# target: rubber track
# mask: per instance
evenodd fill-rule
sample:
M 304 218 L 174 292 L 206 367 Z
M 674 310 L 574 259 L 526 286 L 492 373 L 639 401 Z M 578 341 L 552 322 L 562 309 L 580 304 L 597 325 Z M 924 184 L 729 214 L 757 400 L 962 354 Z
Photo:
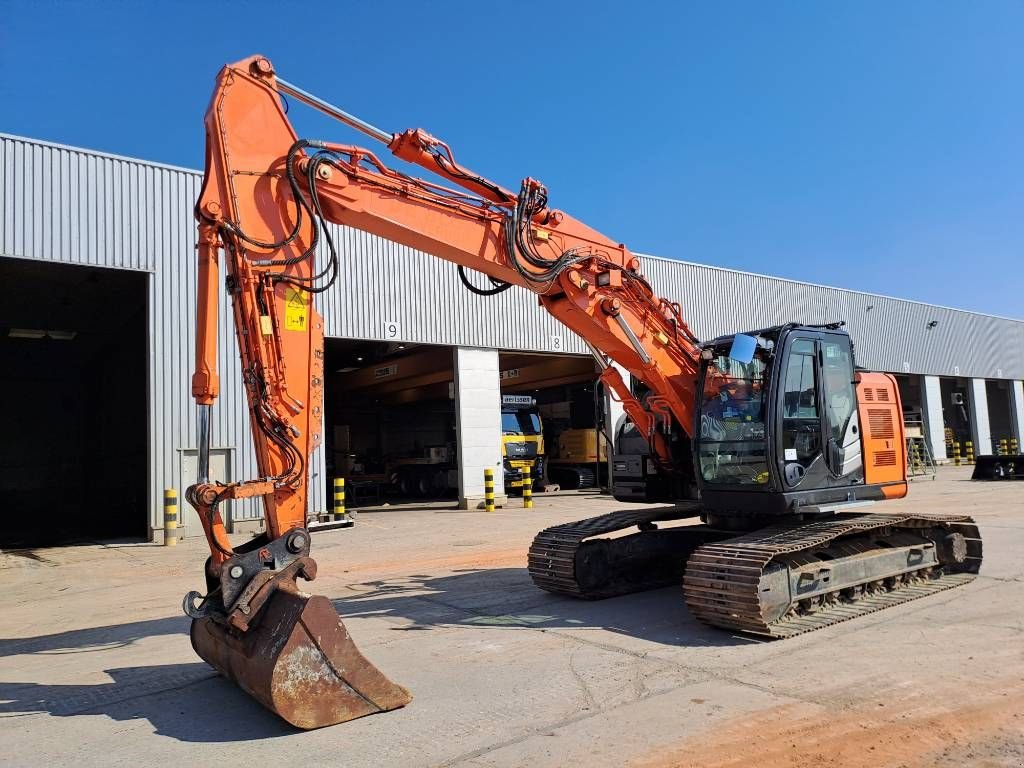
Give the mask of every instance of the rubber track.
M 907 515 L 874 514 L 870 515 L 842 515 L 809 523 L 789 523 L 753 531 L 725 541 L 703 545 L 695 551 L 688 562 L 684 577 L 683 590 L 690 611 L 701 621 L 712 626 L 776 638 L 790 637 L 965 584 L 973 579 L 981 564 L 981 540 L 976 526 L 970 517 L 951 515 Z M 769 625 L 761 615 L 758 590 L 763 571 L 775 557 L 821 546 L 842 536 L 886 528 L 920 529 L 942 526 L 967 538 L 968 555 L 962 572 L 950 573 L 922 582 L 911 583 L 881 594 L 865 595 L 855 602 L 840 602 L 806 615 L 787 615 Z
M 627 529 L 640 524 L 696 517 L 700 508 L 698 504 L 655 509 L 619 511 L 555 526 L 542 531 L 535 536 L 528 553 L 528 571 L 536 586 L 549 592 L 581 598 L 607 597 L 637 591 L 645 587 L 635 584 L 625 585 L 619 590 L 603 590 L 600 594 L 586 593 L 576 580 L 576 558 L 577 552 L 586 539 Z

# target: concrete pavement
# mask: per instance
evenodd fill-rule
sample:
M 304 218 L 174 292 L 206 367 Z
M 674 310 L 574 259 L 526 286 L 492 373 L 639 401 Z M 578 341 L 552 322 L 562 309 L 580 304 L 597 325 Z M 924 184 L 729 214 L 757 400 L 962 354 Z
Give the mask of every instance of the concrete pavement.
M 597 496 L 535 497 L 535 510 L 508 508 L 492 514 L 439 509 L 363 513 L 354 529 L 317 534 L 313 544 L 321 575 L 309 590 L 331 596 L 363 653 L 416 697 L 406 709 L 312 732 L 295 732 L 193 656 L 179 602 L 186 590 L 200 587 L 204 543 L 193 539 L 172 550 L 144 544 L 96 545 L 0 554 L 0 636 L 0 764 L 24 766 L 261 763 L 283 760 L 295 766 L 695 766 L 1024 766 L 1024 489 L 1013 483 L 971 483 L 968 470 L 947 468 L 936 481 L 915 483 L 908 499 L 879 509 L 972 513 L 981 525 L 987 556 L 979 579 L 965 587 L 782 642 L 762 642 L 702 627 L 688 615 L 678 588 L 589 603 L 554 597 L 534 588 L 525 571 L 525 552 L 534 533 L 547 525 L 613 510 L 617 503 Z

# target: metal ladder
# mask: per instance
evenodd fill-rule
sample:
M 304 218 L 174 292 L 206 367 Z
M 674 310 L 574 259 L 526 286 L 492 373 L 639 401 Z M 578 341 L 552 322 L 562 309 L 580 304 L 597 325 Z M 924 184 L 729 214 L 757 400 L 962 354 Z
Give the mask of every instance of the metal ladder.
M 936 475 L 936 465 L 926 439 L 922 436 L 908 436 L 906 440 L 907 446 L 907 464 L 908 478 L 912 480 L 918 478 L 929 478 L 934 480 Z

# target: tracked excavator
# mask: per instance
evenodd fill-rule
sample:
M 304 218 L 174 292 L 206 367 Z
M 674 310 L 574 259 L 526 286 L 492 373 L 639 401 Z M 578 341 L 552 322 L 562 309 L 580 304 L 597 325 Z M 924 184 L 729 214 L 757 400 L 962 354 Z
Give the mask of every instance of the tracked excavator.
M 974 521 L 962 515 L 872 513 L 863 506 L 907 494 L 900 397 L 893 376 L 859 369 L 844 326 L 788 323 L 700 342 L 690 330 L 680 303 L 657 296 L 635 255 L 619 243 L 549 205 L 548 189 L 532 177 L 511 191 L 460 165 L 448 145 L 420 129 L 388 133 L 280 78 L 269 60 L 256 55 L 221 69 L 206 116 L 206 171 L 198 204 L 197 358 L 191 389 L 198 406 L 199 478 L 187 491 L 210 544 L 205 591 L 185 596 L 193 646 L 201 657 L 291 724 L 311 729 L 405 706 L 411 697 L 360 654 L 328 598 L 305 593 L 298 582 L 316 577 L 307 524 L 310 456 L 321 440 L 323 415 L 323 323 L 314 299 L 336 282 L 340 256 L 331 225 L 354 227 L 452 262 L 458 279 L 474 294 L 488 297 L 513 288 L 534 291 L 541 307 L 586 341 L 601 370 L 600 381 L 623 405 L 642 448 L 614 455 L 617 498 L 647 504 L 539 532 L 528 553 L 529 573 L 538 588 L 590 600 L 676 583 L 696 619 L 726 630 L 782 639 L 966 583 L 980 568 L 983 547 Z M 222 279 L 232 309 L 259 473 L 257 479 L 221 484 L 208 479 L 211 409 L 219 392 L 217 365 L 218 294 Z M 431 181 L 396 170 L 368 148 L 297 137 L 285 108 L 296 101 L 314 108 L 384 146 L 394 157 L 434 174 Z M 243 545 L 231 544 L 219 508 L 224 500 L 262 498 L 267 532 Z M 627 386 L 620 368 L 644 386 L 642 395 Z

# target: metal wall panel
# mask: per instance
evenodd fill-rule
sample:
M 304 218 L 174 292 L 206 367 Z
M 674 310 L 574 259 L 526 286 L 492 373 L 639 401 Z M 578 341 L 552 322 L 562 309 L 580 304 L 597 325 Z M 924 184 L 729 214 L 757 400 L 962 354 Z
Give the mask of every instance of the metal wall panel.
M 148 419 L 150 467 L 148 482 L 150 526 L 162 527 L 162 488 L 182 486 L 180 450 L 196 447 L 195 410 L 189 391 L 194 352 L 196 231 L 191 212 L 199 191 L 201 176 L 194 172 L 12 137 L 0 135 L 0 176 L 3 193 L 3 213 L 0 222 L 0 252 L 2 256 L 149 272 Z M 219 325 L 222 341 L 219 360 L 223 396 L 215 407 L 212 436 L 214 446 L 233 448 L 232 467 L 236 478 L 252 478 L 255 468 L 232 324 L 224 304 Z M 256 503 L 246 500 L 232 511 L 236 519 L 257 518 L 261 513 Z M 104 403 L 99 406 L 109 409 L 117 404 Z
M 861 292 L 814 285 L 709 266 L 643 256 L 643 267 L 658 294 L 678 299 L 697 336 L 705 339 L 743 329 L 754 329 L 788 321 L 821 323 L 845 320 L 856 345 L 859 365 L 889 372 L 1013 379 L 1024 378 L 1024 322 Z M 933 329 L 927 326 L 934 320 L 937 324 Z
M 200 190 L 199 172 L 0 134 L 0 185 L 4 209 L 0 218 L 0 252 L 3 256 L 147 271 L 151 274 L 149 286 L 150 345 L 149 350 L 150 515 L 152 525 L 159 527 L 161 488 L 181 485 L 179 450 L 195 447 L 194 407 L 189 392 L 193 362 L 195 298 L 195 229 L 191 210 Z M 863 366 L 887 371 L 1024 380 L 1024 322 L 913 302 L 647 256 L 642 265 L 658 294 L 679 302 L 695 333 L 701 338 L 793 320 L 810 323 L 847 320 Z M 453 265 L 356 230 L 333 226 L 343 264 L 338 285 L 319 300 L 328 336 L 384 340 L 386 322 L 399 323 L 403 341 L 460 346 L 586 354 L 586 345 L 540 309 L 532 293 L 516 288 L 494 297 L 479 297 L 462 288 Z M 214 409 L 213 445 L 231 449 L 234 478 L 252 478 L 255 466 L 233 332 L 225 303 L 221 313 L 221 397 Z M 314 509 L 324 508 L 323 452 L 314 457 Z M 259 506 L 246 501 L 233 511 L 236 520 L 259 517 Z
M 342 262 L 340 275 L 335 287 L 320 298 L 319 304 L 324 315 L 326 336 L 385 340 L 385 324 L 392 321 L 401 327 L 400 340 L 408 342 L 551 352 L 588 353 L 586 345 L 538 306 L 536 295 L 525 289 L 515 288 L 492 297 L 476 296 L 462 286 L 454 265 L 421 252 L 348 227 L 334 226 L 332 230 Z M 476 275 L 476 283 L 487 288 L 486 278 Z

